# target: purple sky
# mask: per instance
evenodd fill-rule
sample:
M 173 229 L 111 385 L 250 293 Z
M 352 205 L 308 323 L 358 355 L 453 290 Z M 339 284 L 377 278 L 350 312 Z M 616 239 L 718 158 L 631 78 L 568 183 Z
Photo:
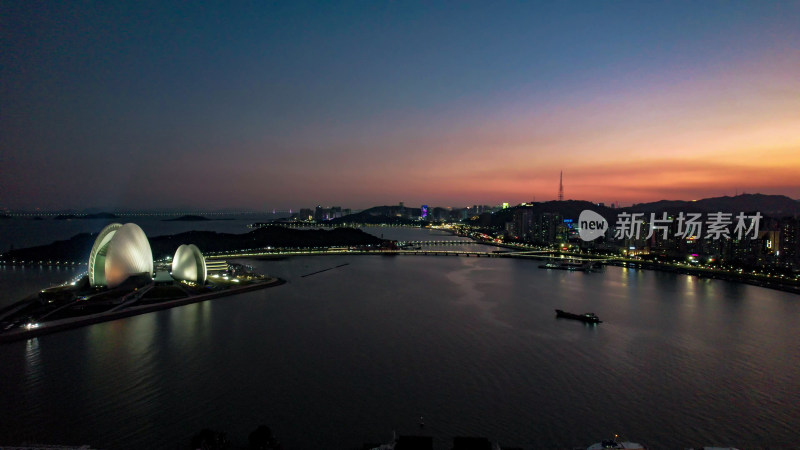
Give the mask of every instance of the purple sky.
M 580 2 L 552 3 L 258 2 L 244 8 L 203 2 L 177 3 L 2 2 L 0 10 L 0 208 L 214 208 L 283 209 L 324 204 L 358 208 L 399 202 L 448 206 L 555 199 L 560 169 L 564 171 L 566 197 L 604 202 L 702 198 L 746 191 L 800 196 L 800 2 Z

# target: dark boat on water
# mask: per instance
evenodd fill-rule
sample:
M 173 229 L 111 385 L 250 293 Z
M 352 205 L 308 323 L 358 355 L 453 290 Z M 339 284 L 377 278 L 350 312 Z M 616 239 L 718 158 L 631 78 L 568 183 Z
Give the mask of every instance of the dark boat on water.
M 539 268 L 546 269 L 564 270 L 573 271 L 587 271 L 591 270 L 591 265 L 587 263 L 584 263 L 567 261 L 565 262 L 549 262 L 545 264 L 539 266 Z
M 557 318 L 564 318 L 582 321 L 583 322 L 592 324 L 603 323 L 594 313 L 576 314 L 571 313 L 556 309 L 556 314 Z

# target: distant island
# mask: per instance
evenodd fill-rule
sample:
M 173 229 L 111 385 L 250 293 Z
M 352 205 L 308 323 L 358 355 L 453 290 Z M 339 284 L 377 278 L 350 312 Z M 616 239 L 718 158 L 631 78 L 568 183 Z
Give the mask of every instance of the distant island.
M 161 221 L 184 221 L 189 222 L 204 221 L 208 221 L 213 220 L 203 216 L 197 215 L 184 215 L 176 218 L 164 219 Z

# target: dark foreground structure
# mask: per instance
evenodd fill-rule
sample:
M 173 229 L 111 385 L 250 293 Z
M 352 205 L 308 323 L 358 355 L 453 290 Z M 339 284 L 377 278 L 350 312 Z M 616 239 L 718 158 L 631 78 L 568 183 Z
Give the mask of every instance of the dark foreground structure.
M 155 282 L 148 282 L 145 277 L 140 278 L 132 277 L 117 288 L 87 294 L 88 282 L 85 276 L 79 283 L 42 291 L 38 296 L 33 296 L 12 305 L 0 313 L 0 343 L 17 341 L 88 325 L 176 307 L 281 285 L 286 282 L 278 278 L 258 277 L 226 285 L 210 283 L 204 286 L 192 286 L 176 282 L 166 286 L 157 286 Z

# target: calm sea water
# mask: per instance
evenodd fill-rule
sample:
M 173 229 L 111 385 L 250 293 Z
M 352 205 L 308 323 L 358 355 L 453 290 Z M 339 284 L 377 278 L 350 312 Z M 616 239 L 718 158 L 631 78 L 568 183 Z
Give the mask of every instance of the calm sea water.
M 447 449 L 455 435 L 481 435 L 504 444 L 532 448 L 569 448 L 586 445 L 617 433 L 655 448 L 677 448 L 713 444 L 743 447 L 797 448 L 800 425 L 800 296 L 755 287 L 678 275 L 610 267 L 600 274 L 539 270 L 535 261 L 444 257 L 328 256 L 250 262 L 262 271 L 288 279 L 283 286 L 116 321 L 0 346 L 0 389 L 5 406 L 0 411 L 0 443 L 34 442 L 91 445 L 101 448 L 184 448 L 192 434 L 207 426 L 227 432 L 235 444 L 245 445 L 248 433 L 261 423 L 269 424 L 287 449 L 358 448 L 365 442 L 387 441 L 393 429 L 402 434 L 432 434 L 438 449 Z M 554 308 L 597 313 L 605 322 L 597 327 L 554 318 Z M 350 265 L 304 278 L 303 274 L 345 263 Z M 419 416 L 425 417 L 425 430 L 418 429 Z
M 86 271 L 86 266 L 78 267 L 43 266 L 0 266 L 0 308 L 20 300 L 45 288 L 61 284 L 66 281 L 79 276 Z

